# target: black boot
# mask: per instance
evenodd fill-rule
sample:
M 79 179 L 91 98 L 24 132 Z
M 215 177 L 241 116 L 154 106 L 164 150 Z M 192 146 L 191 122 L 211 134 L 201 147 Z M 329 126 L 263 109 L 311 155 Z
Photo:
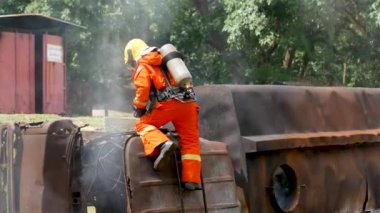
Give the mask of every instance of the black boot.
M 191 182 L 185 182 L 184 181 L 183 186 L 186 190 L 202 190 L 202 186 L 199 184 Z
M 154 162 L 154 166 L 153 166 L 155 170 L 159 171 L 166 167 L 170 161 L 170 157 L 174 152 L 177 146 L 175 143 L 169 140 L 170 141 L 166 141 L 160 148 L 160 153 L 159 155 Z

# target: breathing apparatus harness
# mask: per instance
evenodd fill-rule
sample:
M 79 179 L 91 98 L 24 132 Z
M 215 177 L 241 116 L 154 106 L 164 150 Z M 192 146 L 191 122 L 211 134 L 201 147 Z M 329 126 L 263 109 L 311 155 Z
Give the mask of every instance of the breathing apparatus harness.
M 175 99 L 183 103 L 187 103 L 196 102 L 196 97 L 194 91 L 192 87 L 186 88 L 182 88 L 170 85 L 170 81 L 167 72 L 163 67 L 160 68 L 164 76 L 167 86 L 163 89 L 161 91 L 156 89 L 152 83 L 149 99 L 150 100 L 148 105 L 147 108 L 147 112 L 151 112 L 153 109 L 156 101 L 161 102 L 171 99 Z
M 164 76 L 167 86 L 162 90 L 161 91 L 157 90 L 156 93 L 157 101 L 160 102 L 165 101 L 169 99 L 175 99 L 183 103 L 188 103 L 195 102 L 196 100 L 195 94 L 193 89 L 192 87 L 184 88 L 170 85 L 170 81 L 168 76 L 166 67 L 161 67 L 160 69 Z
M 163 61 L 160 67 L 160 69 L 165 79 L 166 85 L 164 89 L 159 90 L 155 88 L 153 84 L 152 84 L 150 92 L 149 101 L 147 108 L 147 113 L 152 111 L 156 101 L 161 102 L 171 99 L 175 99 L 183 103 L 187 103 L 196 102 L 196 98 L 195 93 L 191 84 L 184 86 L 175 86 L 171 85 L 169 76 L 168 75 L 169 69 L 167 65 L 168 62 L 173 59 L 179 59 L 183 61 L 184 57 L 180 52 L 174 51 L 167 54 L 163 57 Z

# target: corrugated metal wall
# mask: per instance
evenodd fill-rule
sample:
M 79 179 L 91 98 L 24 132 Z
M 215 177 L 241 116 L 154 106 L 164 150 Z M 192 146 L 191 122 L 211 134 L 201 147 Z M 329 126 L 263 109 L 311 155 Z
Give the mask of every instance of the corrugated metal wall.
M 34 35 L 30 33 L 6 32 L 0 32 L 0 113 L 35 113 L 35 79 L 34 74 L 35 72 Z

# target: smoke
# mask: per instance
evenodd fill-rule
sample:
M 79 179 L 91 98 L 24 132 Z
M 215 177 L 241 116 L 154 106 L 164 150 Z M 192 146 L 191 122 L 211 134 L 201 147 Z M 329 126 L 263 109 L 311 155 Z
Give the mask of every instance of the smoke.
M 122 111 L 131 111 L 131 102 L 134 96 L 134 88 L 130 81 L 131 72 L 127 70 L 124 64 L 124 48 L 127 42 L 133 38 L 143 38 L 150 46 L 159 46 L 168 41 L 169 37 L 162 32 L 167 32 L 167 29 L 161 30 L 162 26 L 167 27 L 170 23 L 170 14 L 167 6 L 164 1 L 145 0 L 141 1 L 118 0 L 106 3 L 99 6 L 98 10 L 103 11 L 99 14 L 92 14 L 94 18 L 83 18 L 83 24 L 87 29 L 88 34 L 80 47 L 83 51 L 77 51 L 83 55 L 78 56 L 80 65 L 79 72 L 85 73 L 88 78 L 82 78 L 80 82 L 90 81 L 91 87 L 80 95 L 85 98 L 76 97 L 70 98 L 74 102 L 78 102 L 74 99 L 81 100 L 87 100 L 91 103 L 92 107 L 99 108 L 104 108 Z M 75 77 L 69 80 L 76 81 L 81 77 Z M 73 89 L 74 93 L 79 89 L 75 88 Z

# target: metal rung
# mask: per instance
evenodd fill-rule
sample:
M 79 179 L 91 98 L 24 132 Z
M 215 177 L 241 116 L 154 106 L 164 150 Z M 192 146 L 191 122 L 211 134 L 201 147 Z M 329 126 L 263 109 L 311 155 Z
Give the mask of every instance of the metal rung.
M 162 179 L 158 179 L 150 180 L 140 181 L 139 183 L 140 185 L 145 187 L 145 186 L 149 187 L 147 186 L 157 186 L 168 185 L 172 185 L 176 183 L 177 181 L 177 179 L 173 178 L 169 179 L 163 180 Z
M 206 209 L 215 210 L 228 209 L 240 207 L 238 203 L 220 203 L 218 204 L 211 205 Z M 172 212 L 176 212 L 181 211 L 181 208 L 179 207 L 172 207 L 170 208 L 163 208 L 151 209 L 143 211 L 145 213 L 161 213 Z M 186 213 L 188 211 L 199 211 L 203 210 L 203 208 L 198 206 L 187 206 L 185 209 Z
M 177 179 L 173 178 L 169 179 L 162 180 L 162 179 L 144 180 L 139 182 L 140 185 L 145 187 L 146 186 L 155 186 L 168 185 L 172 185 L 176 183 L 177 181 Z M 220 177 L 212 177 L 206 178 L 204 179 L 204 183 L 210 183 L 229 182 L 234 182 L 234 180 L 232 176 L 224 176 Z
M 228 152 L 224 151 L 205 151 L 207 152 L 203 152 L 202 151 L 201 156 L 206 156 L 221 155 L 227 155 L 228 157 Z M 136 154 L 138 155 L 137 156 L 141 158 L 147 158 L 147 157 L 144 152 L 140 152 Z

